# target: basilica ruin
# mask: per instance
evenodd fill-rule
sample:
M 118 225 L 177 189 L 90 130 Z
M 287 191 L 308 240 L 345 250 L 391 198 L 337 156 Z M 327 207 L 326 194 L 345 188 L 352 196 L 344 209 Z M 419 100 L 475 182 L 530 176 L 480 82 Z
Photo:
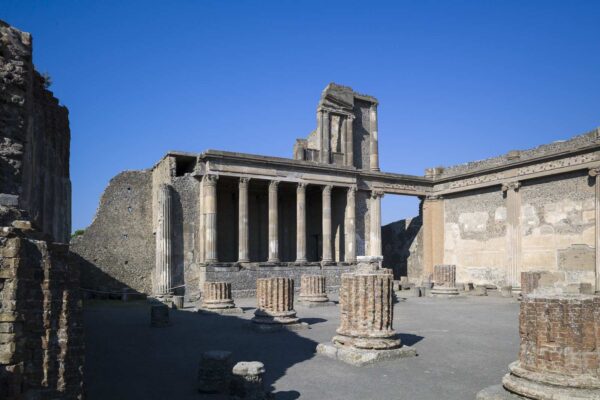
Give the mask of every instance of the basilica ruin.
M 92 398 L 140 398 L 142 386 L 148 398 L 196 398 L 197 392 L 226 394 L 238 399 L 296 398 L 290 390 L 278 398 L 264 382 L 294 376 L 294 386 L 307 375 L 311 382 L 303 387 L 307 399 L 329 397 L 328 386 L 349 388 L 352 398 L 393 398 L 387 391 L 400 375 L 408 381 L 413 398 L 431 398 L 431 387 L 481 399 L 599 399 L 600 265 L 600 129 L 562 141 L 456 166 L 427 168 L 422 177 L 379 170 L 378 99 L 333 83 L 325 86 L 317 105 L 315 130 L 293 144 L 293 159 L 210 150 L 198 154 L 172 151 L 147 170 L 125 171 L 113 178 L 102 196 L 96 216 L 84 233 L 71 238 L 70 133 L 68 111 L 48 89 L 49 81 L 32 66 L 32 37 L 0 21 L 0 376 L 0 399 L 84 399 L 89 386 Z M 501 343 L 510 333 L 507 327 L 519 332 L 505 376 L 498 375 L 494 387 L 480 384 L 481 363 L 504 357 L 507 351 L 488 346 L 487 337 Z M 419 197 L 418 216 L 381 227 L 381 201 L 384 194 Z M 377 362 L 380 369 L 344 370 Z M 193 363 L 197 366 L 194 379 L 185 380 Z M 115 387 L 130 394 L 113 396 Z M 84 382 L 84 365 L 92 370 Z M 464 382 L 454 375 L 465 371 Z M 189 355 L 201 354 L 192 364 Z M 223 346 L 221 351 L 202 346 Z
M 519 290 L 521 271 L 541 270 L 552 274 L 555 286 L 585 283 L 598 287 L 597 226 L 600 212 L 598 180 L 600 130 L 529 150 L 513 151 L 498 157 L 455 166 L 427 168 L 423 177 L 380 171 L 378 152 L 378 102 L 374 97 L 358 93 L 347 87 L 331 84 L 324 89 L 317 106 L 317 128 L 304 139 L 298 139 L 293 148 L 293 159 L 210 150 L 197 154 L 171 151 L 148 170 L 126 171 L 113 178 L 100 201 L 98 212 L 90 228 L 73 242 L 73 250 L 81 256 L 83 286 L 94 290 L 120 290 L 124 288 L 150 295 L 166 294 L 170 288 L 189 299 L 197 298 L 204 282 L 229 281 L 234 295 L 254 294 L 256 278 L 284 276 L 300 280 L 301 275 L 325 275 L 331 291 L 340 286 L 340 275 L 351 270 L 358 256 L 384 256 L 384 266 L 393 270 L 395 280 L 405 276 L 415 284 L 432 280 L 436 264 L 456 265 L 455 280 L 459 283 Z M 418 217 L 381 227 L 381 198 L 387 193 L 421 198 Z

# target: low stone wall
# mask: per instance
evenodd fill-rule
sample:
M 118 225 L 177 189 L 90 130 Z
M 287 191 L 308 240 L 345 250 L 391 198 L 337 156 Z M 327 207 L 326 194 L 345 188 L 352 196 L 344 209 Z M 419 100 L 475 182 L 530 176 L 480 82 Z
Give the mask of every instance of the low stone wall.
M 320 263 L 310 263 L 306 265 L 296 265 L 292 263 L 282 263 L 275 265 L 253 263 L 244 265 L 243 269 L 239 264 L 229 265 L 231 264 L 215 265 L 200 267 L 200 280 L 202 283 L 206 281 L 214 282 L 221 281 L 231 282 L 234 297 L 246 297 L 255 296 L 256 292 L 256 280 L 260 278 L 279 277 L 291 278 L 296 282 L 295 287 L 296 292 L 300 290 L 301 275 L 309 274 L 313 275 L 317 274 L 326 276 L 327 291 L 337 293 L 341 283 L 341 274 L 352 271 L 355 266 L 347 264 L 340 264 L 321 267 Z M 186 287 L 186 296 L 190 296 L 192 299 L 199 296 L 199 288 L 191 287 Z

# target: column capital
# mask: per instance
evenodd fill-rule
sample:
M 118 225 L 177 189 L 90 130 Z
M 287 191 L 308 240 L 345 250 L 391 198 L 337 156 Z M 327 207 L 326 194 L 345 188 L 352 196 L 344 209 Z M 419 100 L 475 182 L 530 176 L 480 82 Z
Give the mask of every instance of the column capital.
M 304 191 L 306 188 L 308 184 L 309 183 L 303 182 L 298 182 L 297 185 L 297 191 Z
M 439 195 L 429 195 L 425 196 L 425 198 L 426 201 L 431 201 L 442 200 L 443 198 L 443 196 Z
M 521 186 L 521 182 L 517 181 L 515 181 L 511 182 L 503 183 L 501 188 L 503 192 L 506 192 L 510 190 L 517 191 L 519 190 Z
M 246 177 L 240 177 L 239 180 L 239 185 L 242 186 L 247 186 L 249 183 L 251 179 L 252 178 Z
M 588 175 L 591 177 L 598 177 L 596 176 L 600 175 L 600 167 L 593 167 L 588 170 Z
M 323 188 L 323 193 L 327 194 L 331 194 L 331 193 L 333 186 L 331 185 L 325 185 Z
M 347 195 L 353 197 L 354 197 L 357 191 L 357 186 L 351 186 L 347 188 Z
M 276 191 L 278 190 L 278 186 L 280 182 L 279 180 L 271 180 L 269 184 L 269 190 L 272 191 Z
M 384 193 L 383 190 L 372 190 L 371 193 L 371 197 L 375 199 L 378 198 L 382 198 L 384 197 Z
M 372 111 L 376 111 L 377 109 L 377 103 L 372 103 L 370 106 L 370 110 Z
M 207 185 L 216 185 L 219 177 L 218 175 L 210 174 L 206 174 L 208 175 L 204 175 L 203 182 Z

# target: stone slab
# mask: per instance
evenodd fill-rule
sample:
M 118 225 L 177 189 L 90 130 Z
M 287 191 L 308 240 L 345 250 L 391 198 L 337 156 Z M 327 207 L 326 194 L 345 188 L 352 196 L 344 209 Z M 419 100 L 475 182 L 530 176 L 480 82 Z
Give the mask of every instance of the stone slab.
M 359 367 L 376 363 L 382 361 L 418 356 L 417 355 L 416 349 L 409 346 L 403 346 L 397 349 L 383 350 L 366 350 L 337 346 L 330 342 L 326 343 L 320 343 L 316 349 L 317 353 L 330 358 L 344 362 L 351 365 Z
M 330 306 L 336 306 L 336 303 L 332 301 L 320 302 L 313 302 L 298 300 L 296 305 L 309 308 L 325 307 Z
M 501 384 L 497 384 L 486 388 L 477 393 L 475 400 L 526 400 L 522 397 L 507 391 Z
M 198 307 L 196 311 L 200 314 L 208 315 L 212 314 L 223 315 L 239 315 L 244 313 L 243 309 L 239 307 L 226 308 L 220 309 L 208 309 L 200 307 Z
M 275 323 L 271 324 L 267 324 L 257 323 L 250 320 L 250 328 L 258 332 L 265 332 L 267 333 L 280 331 L 284 330 L 297 331 L 297 330 L 310 329 L 309 324 L 305 322 L 301 322 L 288 324 L 277 324 Z

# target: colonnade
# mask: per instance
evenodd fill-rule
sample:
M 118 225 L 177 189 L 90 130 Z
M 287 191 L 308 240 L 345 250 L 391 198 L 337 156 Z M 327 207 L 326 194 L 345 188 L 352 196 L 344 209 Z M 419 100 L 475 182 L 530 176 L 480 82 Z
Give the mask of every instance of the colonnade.
M 206 263 L 215 263 L 219 261 L 217 250 L 217 189 L 218 175 L 208 174 L 202 178 L 200 194 L 201 198 L 200 229 L 200 259 Z M 239 192 L 238 235 L 238 262 L 250 262 L 249 249 L 249 189 L 250 177 L 240 177 L 238 187 Z M 276 263 L 280 261 L 279 248 L 279 219 L 278 204 L 279 180 L 270 180 L 268 187 L 268 258 L 267 262 Z M 346 190 L 346 206 L 344 212 L 344 261 L 350 263 L 356 262 L 356 186 L 340 187 Z M 313 184 L 321 188 L 322 196 L 322 250 L 321 263 L 334 263 L 332 233 L 332 195 L 333 185 L 323 185 Z M 307 183 L 299 182 L 296 187 L 296 263 L 307 263 L 306 218 L 306 195 Z M 381 255 L 381 199 L 384 192 L 372 191 L 370 198 L 370 206 L 371 214 L 369 230 L 369 255 Z

